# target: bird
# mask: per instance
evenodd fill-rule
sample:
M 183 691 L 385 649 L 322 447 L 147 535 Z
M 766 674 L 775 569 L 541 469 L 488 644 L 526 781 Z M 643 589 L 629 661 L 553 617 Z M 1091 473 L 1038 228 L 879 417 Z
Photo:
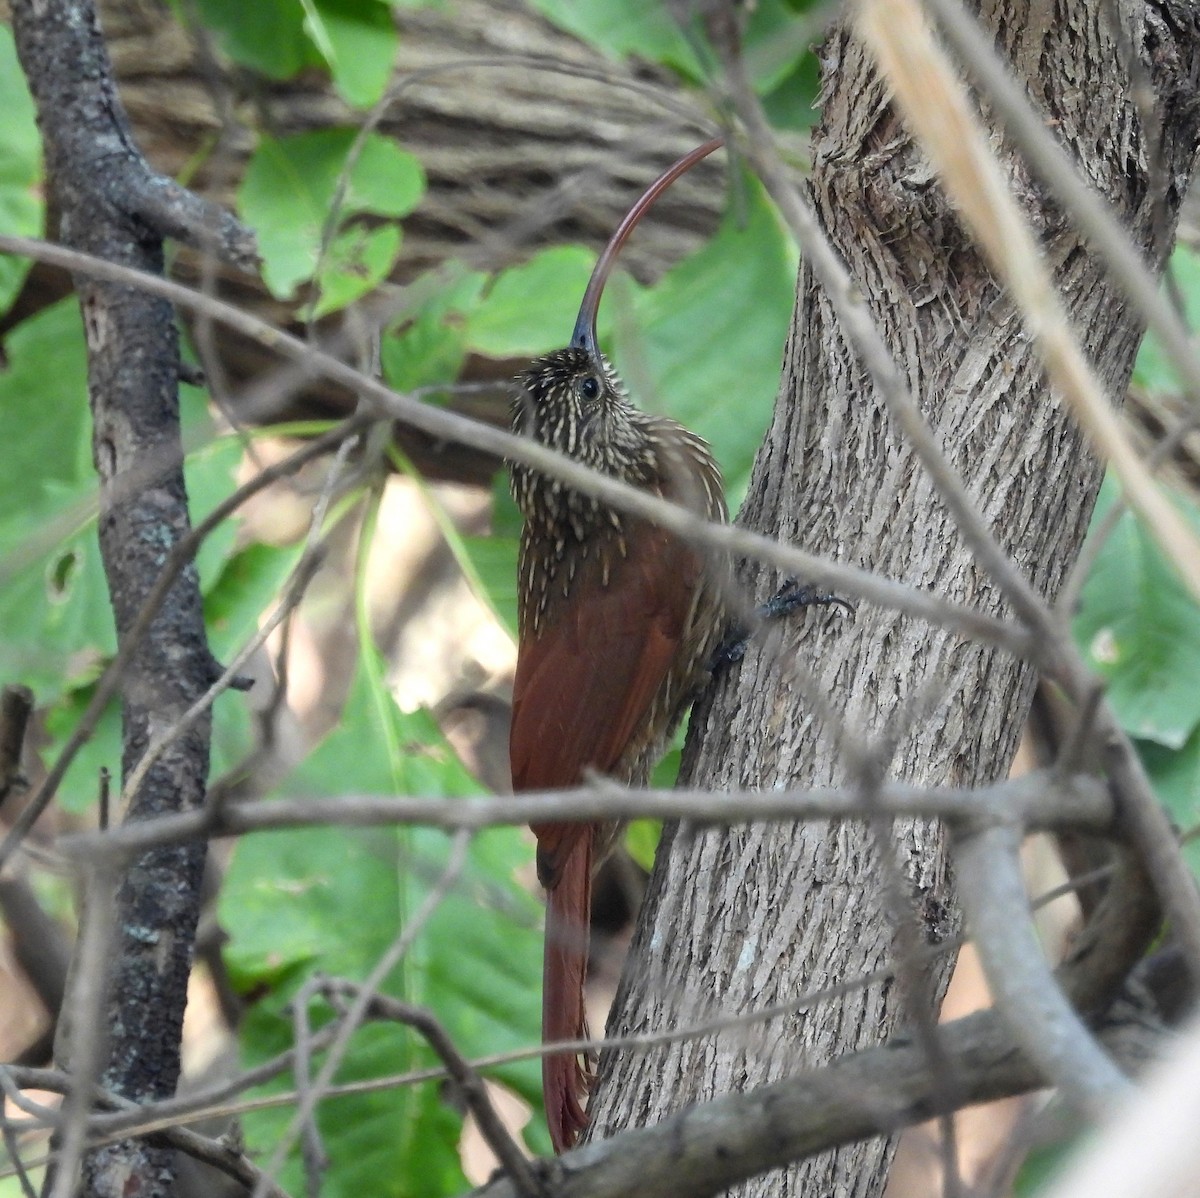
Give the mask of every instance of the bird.
M 511 493 L 523 517 L 518 560 L 518 648 L 509 745 L 513 792 L 575 788 L 596 773 L 633 787 L 643 786 L 685 712 L 709 680 L 709 666 L 727 631 L 728 561 L 641 518 L 632 517 L 531 467 L 510 461 Z M 723 145 L 718 137 L 696 148 L 666 170 L 630 209 L 600 256 L 586 289 L 569 346 L 535 359 L 518 377 L 511 408 L 512 431 L 713 522 L 728 522 L 722 474 L 708 443 L 675 420 L 640 410 L 596 342 L 596 315 L 607 276 L 625 239 L 656 199 L 676 178 Z M 531 824 L 537 843 L 537 874 L 546 894 L 542 1028 L 545 1043 L 587 1038 L 584 992 L 593 874 L 620 837 L 622 824 L 547 821 Z M 543 1092 L 550 1135 L 556 1153 L 570 1148 L 588 1122 L 583 1103 L 593 1075 L 593 1059 L 568 1050 L 543 1056 Z

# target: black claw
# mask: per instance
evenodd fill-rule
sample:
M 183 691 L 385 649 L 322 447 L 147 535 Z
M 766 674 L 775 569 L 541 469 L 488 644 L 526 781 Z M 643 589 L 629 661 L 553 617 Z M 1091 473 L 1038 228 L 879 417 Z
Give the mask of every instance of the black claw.
M 756 626 L 766 621 L 776 619 L 808 606 L 839 606 L 852 616 L 855 609 L 849 602 L 833 594 L 821 591 L 809 585 L 803 585 L 795 578 L 786 581 L 774 596 L 755 610 Z M 709 665 L 709 672 L 714 675 L 742 660 L 748 647 L 752 632 L 742 625 L 734 625 L 714 653 Z
M 811 585 L 801 584 L 796 578 L 787 580 L 772 598 L 758 607 L 757 612 L 760 619 L 765 620 L 774 619 L 804 607 L 837 605 L 844 609 L 851 616 L 854 612 L 854 608 L 849 602 L 833 594 L 820 591 Z
M 708 667 L 710 674 L 715 675 L 742 660 L 749 644 L 750 636 L 741 626 L 736 626 L 727 633 L 725 638 L 714 652 Z

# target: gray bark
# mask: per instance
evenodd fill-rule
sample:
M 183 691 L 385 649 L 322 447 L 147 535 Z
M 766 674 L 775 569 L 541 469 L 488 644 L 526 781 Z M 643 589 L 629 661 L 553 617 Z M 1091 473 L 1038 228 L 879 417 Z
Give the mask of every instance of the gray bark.
M 93 458 L 99 481 L 99 542 L 121 651 L 130 655 L 120 681 L 123 732 L 122 773 L 127 780 L 155 737 L 182 715 L 220 672 L 208 649 L 196 568 L 189 564 L 172 585 L 141 640 L 130 639 L 169 551 L 191 528 L 182 465 L 178 401 L 179 345 L 172 307 L 140 290 L 79 277 L 76 281 L 87 339 L 89 397 L 93 421 Z M 111 261 L 161 275 L 164 236 L 235 230 L 232 222 L 146 167 L 117 98 L 91 0 L 17 0 L 12 11 L 17 50 L 34 97 L 45 150 L 48 180 L 64 243 Z M 119 881 L 110 913 L 104 884 L 88 889 L 105 895 L 104 909 L 92 908 L 90 917 L 114 920 L 102 977 L 87 977 L 83 983 L 103 992 L 99 1009 L 66 1013 L 58 1054 L 80 1071 L 99 1063 L 101 1077 L 82 1077 L 83 1088 L 98 1080 L 118 1095 L 142 1102 L 171 1096 L 179 1075 L 181 1034 L 206 850 L 203 839 L 146 852 L 131 861 Z M 195 808 L 203 799 L 209 762 L 209 718 L 204 715 L 162 752 L 129 802 L 126 819 L 136 821 Z M 171 1189 L 174 1153 L 143 1141 L 126 1141 L 88 1152 L 84 1162 L 85 1194 L 163 1196 Z M 47 1172 L 47 1193 L 56 1183 L 53 1168 Z
M 1100 479 L 1100 468 L 1046 383 L 1029 338 L 977 255 L 894 112 L 861 47 L 845 29 L 832 35 L 823 52 L 824 110 L 813 144 L 810 202 L 858 284 L 921 405 L 1002 545 L 1042 593 L 1054 596 L 1079 549 Z M 941 941 L 957 925 L 943 834 L 928 824 L 897 825 L 892 841 L 909 890 L 903 910 L 888 908 L 872 835 L 858 823 L 826 827 L 670 830 L 665 837 L 609 1027 L 615 1034 L 671 1027 L 714 1009 L 758 1008 L 877 969 L 893 958 L 893 919 L 918 919 L 923 939 Z M 737 674 L 722 680 L 694 715 L 684 781 L 710 789 L 852 782 L 845 745 L 882 755 L 889 777 L 933 785 L 987 783 L 1007 772 L 1036 678 L 1007 654 L 862 603 L 853 621 L 811 616 L 749 654 Z M 924 474 L 883 410 L 808 271 L 802 266 L 780 397 L 740 518 L 747 526 L 997 614 L 1006 607 L 994 584 L 977 569 Z M 1144 130 L 1127 98 L 1126 72 L 1103 4 L 1078 1 L 1055 6 L 995 0 L 981 14 L 1060 136 L 1156 264 L 1164 259 L 1196 149 L 1197 28 L 1189 9 L 1173 4 L 1124 5 L 1135 48 L 1156 89 L 1155 129 Z M 918 1015 L 899 986 L 877 985 L 815 1010 L 751 1029 L 603 1059 L 594 1105 L 593 1138 L 656 1121 L 688 1104 L 770 1082 L 881 1039 Z M 1123 394 L 1141 330 L 1098 262 L 1014 158 L 1005 153 L 1011 180 L 1037 230 L 1085 344 L 1112 396 Z M 890 1159 L 890 1142 L 877 1138 L 731 1190 L 748 1196 L 878 1194 Z M 1155 232 L 1147 155 L 1161 153 L 1167 218 Z M 745 576 L 761 599 L 780 581 L 748 569 Z

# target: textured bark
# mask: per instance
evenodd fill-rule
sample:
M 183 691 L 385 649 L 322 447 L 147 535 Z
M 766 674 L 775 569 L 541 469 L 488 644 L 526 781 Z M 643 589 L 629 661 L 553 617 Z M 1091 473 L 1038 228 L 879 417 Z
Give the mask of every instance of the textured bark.
M 99 541 L 118 637 L 123 648 L 170 549 L 190 530 L 178 410 L 179 341 L 171 305 L 134 288 L 77 278 L 87 342 L 94 459 L 100 486 Z M 18 0 L 13 9 L 15 42 L 37 106 L 52 199 L 60 215 L 62 241 L 94 255 L 154 273 L 163 272 L 162 223 L 182 228 L 193 199 L 147 169 L 130 136 L 89 0 Z M 116 1093 L 140 1102 L 173 1095 L 180 1068 L 180 1044 L 206 848 L 200 840 L 147 852 L 129 863 L 117 889 L 104 1010 L 78 1013 L 98 1021 L 63 1029 L 60 1054 L 82 1058 L 85 1039 L 104 1038 L 102 1083 Z M 154 738 L 178 719 L 204 691 L 218 670 L 207 646 L 197 572 L 188 565 L 168 593 L 122 676 L 123 776 L 128 779 Z M 209 762 L 209 718 L 204 716 L 166 748 L 130 801 L 127 820 L 144 820 L 197 807 L 203 798 Z M 164 1196 L 172 1188 L 173 1152 L 141 1141 L 126 1141 L 89 1152 L 85 1160 L 83 1190 L 87 1195 Z
M 1101 471 L 1047 387 L 1029 339 L 952 213 L 853 37 L 839 30 L 823 50 L 824 112 L 814 136 L 810 198 L 825 229 L 855 277 L 914 392 L 1003 546 L 1042 593 L 1053 597 L 1079 551 Z M 782 645 L 760 647 L 696 710 L 685 780 L 706 787 L 826 785 L 851 779 L 836 725 L 819 719 L 815 695 L 888 760 L 888 776 L 926 784 L 990 782 L 1007 771 L 1036 678 L 1008 655 L 862 603 L 853 621 L 820 617 L 781 633 Z M 892 958 L 892 917 L 882 896 L 879 860 L 861 824 L 668 831 L 609 1026 L 614 1033 L 673 1027 L 713 1008 L 749 1010 L 876 969 Z M 740 519 L 749 526 L 997 614 L 1006 608 L 993 583 L 976 568 L 920 467 L 883 410 L 808 271 L 802 267 L 780 398 Z M 1054 6 L 995 0 L 981 14 L 1059 135 L 1155 262 L 1161 264 L 1193 163 L 1196 139 L 1197 28 L 1189 9 L 1169 3 L 1121 6 L 1156 90 L 1168 219 L 1154 241 L 1145 134 L 1126 96 L 1126 77 L 1104 3 L 1062 0 Z M 756 1086 L 882 1038 L 912 1015 L 899 988 L 880 984 L 798 1016 L 644 1053 L 607 1055 L 594 1101 L 594 1136 L 654 1122 L 689 1103 Z M 1035 226 L 1085 345 L 1112 395 L 1123 394 L 1141 329 L 1096 260 L 1016 160 L 1005 154 L 1010 180 Z M 769 1176 L 734 1191 L 754 1195 L 870 1195 L 878 1192 L 890 1158 L 889 1143 L 877 1139 Z M 938 827 L 898 826 L 893 840 L 925 938 L 941 941 L 956 925 L 945 845 Z M 748 570 L 747 581 L 764 597 L 779 581 Z

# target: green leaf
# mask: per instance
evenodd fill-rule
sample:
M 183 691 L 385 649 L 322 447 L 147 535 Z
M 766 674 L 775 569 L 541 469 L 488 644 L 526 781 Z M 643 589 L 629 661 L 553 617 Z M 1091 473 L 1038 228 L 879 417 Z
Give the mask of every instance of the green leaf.
M 206 27 L 216 35 L 222 50 L 237 62 L 276 80 L 290 79 L 306 67 L 323 66 L 330 72 L 336 89 L 350 105 L 367 108 L 382 96 L 392 67 L 398 36 L 388 5 L 379 0 L 258 0 L 248 5 L 232 0 L 198 0 L 197 9 Z
M 1107 680 L 1109 697 L 1124 727 L 1134 736 L 1178 750 L 1200 722 L 1200 690 L 1195 683 L 1200 674 L 1200 611 L 1153 539 L 1130 512 L 1125 512 L 1099 553 L 1082 593 L 1081 609 L 1074 622 L 1074 634 L 1093 667 Z M 1093 519 L 1095 524 L 1108 509 L 1116 492 L 1113 484 L 1106 482 Z M 1200 522 L 1200 517 L 1190 506 L 1185 510 L 1194 525 Z
M 1181 831 L 1192 833 L 1182 846 L 1183 855 L 1194 875 L 1200 879 L 1200 775 L 1200 728 L 1197 728 L 1178 751 L 1148 741 L 1138 742 L 1138 750 L 1158 796 Z
M 305 26 L 325 58 L 338 92 L 352 106 L 367 108 L 382 96 L 390 76 L 398 42 L 398 32 L 388 5 L 377 0 L 316 0 L 305 20 Z
M 505 629 L 515 638 L 517 634 L 517 558 L 519 543 L 517 538 L 493 535 L 487 536 L 471 536 L 462 538 L 470 559 L 484 587 L 492 607 Z
M 432 315 L 424 314 L 401 332 L 385 334 L 381 341 L 381 360 L 385 379 L 395 390 L 408 391 L 451 382 L 457 377 L 466 354 L 465 336 L 461 327 L 455 327 Z
M 801 131 L 810 129 L 815 123 L 819 115 L 818 101 L 820 82 L 820 65 L 815 53 L 810 53 L 798 61 L 794 68 L 782 81 L 763 96 L 763 105 L 770 124 L 775 128 Z
M 16 516 L 0 525 L 0 677 L 32 687 L 40 704 L 50 703 L 95 666 L 97 660 L 115 653 L 115 633 L 93 520 L 71 516 L 79 490 L 56 484 L 41 487 L 41 501 L 46 504 L 61 492 L 63 513 L 58 521 L 43 518 L 34 541 L 27 520 Z
M 492 488 L 493 500 L 492 528 L 489 536 L 463 537 L 463 542 L 471 562 L 487 593 L 487 599 L 503 626 L 515 640 L 518 629 L 517 604 L 518 593 L 517 572 L 521 517 L 509 491 L 507 471 L 497 476 Z
M 262 1061 L 288 1045 L 287 1002 L 310 971 L 363 979 L 436 885 L 448 859 L 449 839 L 441 832 L 418 828 L 322 829 L 257 834 L 239 841 L 221 896 L 221 923 L 231 936 L 225 956 L 239 988 L 267 993 L 243 1028 L 243 1044 L 250 1061 Z M 387 992 L 434 1010 L 463 1052 L 470 1056 L 536 1043 L 540 1023 L 538 905 L 515 881 L 516 872 L 527 868 L 529 853 L 517 830 L 497 829 L 473 840 L 465 868 L 384 987 Z M 323 1102 L 320 1113 L 323 1138 L 335 1166 L 324 1181 L 330 1195 L 442 1195 L 465 1188 L 457 1151 L 462 1122 L 435 1084 Z M 281 789 L 287 794 L 391 793 L 398 772 L 405 793 L 446 795 L 448 802 L 466 802 L 475 785 L 447 748 L 427 714 L 404 715 L 369 683 L 369 672 L 361 664 L 339 725 Z M 434 1063 L 426 1046 L 409 1030 L 387 1025 L 357 1032 L 339 1080 L 376 1077 Z M 271 1151 L 291 1110 L 253 1113 L 244 1120 L 247 1139 L 259 1154 Z M 541 1075 L 534 1061 L 495 1072 L 494 1076 L 536 1103 Z M 298 1192 L 299 1162 L 294 1152 L 282 1184 Z M 389 754 L 389 743 L 402 746 L 399 764 Z
M 400 228 L 395 225 L 386 225 L 371 229 L 358 224 L 343 229 L 334 237 L 322 268 L 319 282 L 321 295 L 312 315 L 317 318 L 346 307 L 378 286 L 388 275 L 399 253 L 401 238 Z
M 680 24 L 681 9 L 667 0 L 533 0 L 534 7 L 550 20 L 585 41 L 612 59 L 632 57 L 669 66 L 691 82 L 700 82 L 713 75 L 716 60 L 700 22 L 693 17 Z M 761 93 L 769 92 L 795 71 L 800 60 L 811 56 L 810 44 L 820 33 L 807 15 L 798 17 L 795 9 L 812 10 L 814 3 L 790 4 L 782 0 L 759 0 L 748 8 L 748 19 L 743 40 L 743 51 L 751 84 Z
M 566 345 L 571 335 L 576 315 L 595 261 L 595 255 L 579 246 L 559 246 L 541 252 L 527 262 L 500 273 L 482 302 L 469 319 L 467 338 L 471 347 L 480 353 L 497 358 L 533 356 Z
M 222 50 L 237 62 L 276 80 L 288 79 L 307 66 L 321 65 L 322 59 L 304 26 L 305 14 L 299 0 L 256 0 L 251 5 L 237 0 L 196 0 L 196 8 L 206 28 L 215 34 Z
M 632 317 L 615 320 L 614 359 L 639 405 L 668 413 L 710 442 L 725 475 L 727 492 L 737 498 L 743 493 L 754 458 L 768 424 L 779 384 L 783 347 L 793 307 L 797 254 L 767 197 L 757 182 L 745 181 L 743 223 L 731 212 L 711 242 L 679 265 L 651 289 L 633 288 Z
M 627 827 L 624 846 L 632 858 L 644 871 L 649 872 L 653 869 L 654 861 L 662 831 L 662 821 L 648 819 L 634 819 Z
M 460 269 L 455 263 L 446 263 L 438 273 L 447 278 L 413 316 L 405 319 L 384 334 L 381 343 L 381 359 L 384 375 L 391 386 L 402 391 L 447 384 L 457 378 L 467 351 L 467 328 L 470 315 L 478 305 L 487 279 L 483 273 Z
M 10 437 L 9 468 L 0 480 L 0 675 L 33 687 L 40 705 L 50 705 L 91 677 L 99 664 L 115 652 L 115 634 L 96 531 L 97 484 L 91 458 L 91 424 L 87 401 L 86 357 L 77 302 L 72 297 L 19 324 L 7 338 L 8 366 L 0 375 L 0 397 Z M 199 519 L 230 492 L 241 447 L 234 439 L 210 442 L 188 457 L 185 472 L 192 509 Z M 202 584 L 219 574 L 236 535 L 228 520 L 203 544 L 197 558 Z M 203 394 L 186 388 L 180 402 L 186 439 L 197 442 L 212 435 Z M 85 786 L 89 797 L 95 793 L 93 769 Z
M 533 0 L 533 7 L 550 20 L 616 60 L 635 54 L 640 58 L 670 66 L 688 78 L 699 81 L 704 75 L 692 46 L 667 6 L 657 0 Z
M 1148 331 L 1138 352 L 1133 373 L 1133 384 L 1151 391 L 1166 392 L 1177 391 L 1180 385 L 1175 372 L 1153 333 Z M 1180 243 L 1171 255 L 1168 268 L 1184 300 L 1184 317 L 1189 328 L 1194 329 L 1200 326 L 1200 254 Z
M 1020 1198 L 1029 1198 L 1048 1191 L 1053 1181 L 1062 1174 L 1071 1157 L 1080 1146 L 1081 1136 L 1067 1133 L 1045 1142 L 1037 1143 L 1028 1153 L 1021 1165 L 1013 1186 L 1013 1193 Z
M 208 413 L 204 396 L 189 388 L 181 397 L 181 420 L 186 441 L 201 444 L 185 458 L 184 470 L 192 525 L 198 524 L 235 489 L 237 469 L 242 457 L 242 446 L 234 436 L 217 436 Z M 235 520 L 226 518 L 203 541 L 194 559 L 203 591 L 207 591 L 218 579 L 234 549 L 237 533 Z
M 0 124 L 0 231 L 7 235 L 36 236 L 41 232 L 43 216 L 41 151 L 33 104 L 16 55 L 12 32 L 0 24 L 0 111 L 4 114 Z M 30 260 L 4 255 L 0 257 L 0 313 L 6 311 L 17 294 L 31 265 Z
M 248 165 L 239 194 L 239 210 L 246 221 L 256 229 L 264 262 L 264 280 L 278 298 L 289 298 L 299 283 L 312 277 L 317 265 L 322 235 L 355 135 L 353 130 L 326 130 L 279 139 L 264 138 Z M 424 174 L 417 159 L 378 134 L 369 135 L 351 171 L 339 218 L 342 222 L 362 212 L 397 219 L 416 207 L 424 190 Z
M 122 775 L 122 726 L 119 701 L 112 700 L 107 705 L 93 734 L 77 753 L 57 791 L 55 801 L 62 809 L 77 815 L 90 810 L 98 801 L 100 772 L 103 768 L 110 772 L 114 810 Z M 45 725 L 51 739 L 49 744 L 39 749 L 39 754 L 47 769 L 56 761 L 93 695 L 94 687 L 90 684 L 72 691 L 48 709 Z
M 810 48 L 819 31 L 807 17 L 798 17 L 789 5 L 780 0 L 759 0 L 750 13 L 744 38 L 743 53 L 747 72 L 756 91 L 765 94 L 774 91 L 786 80 L 795 77 L 803 62 L 809 64 L 809 69 L 802 73 L 815 84 L 807 99 L 810 104 L 815 99 L 816 57 Z M 808 120 L 809 125 L 815 117 L 814 113 Z
M 0 522 L 19 516 L 30 534 L 42 531 L 38 520 L 59 508 L 67 488 L 74 491 L 74 497 L 84 502 L 95 494 L 95 477 L 91 461 L 86 352 L 78 303 L 73 295 L 23 321 L 5 337 L 6 365 L 0 373 L 0 409 L 4 412 L 6 432 L 5 469 L 0 480 Z M 11 552 L 14 546 L 10 539 L 0 542 L 2 552 Z
M 302 550 L 298 546 L 279 547 L 255 542 L 234 554 L 226 562 L 214 584 L 206 591 L 204 603 L 206 623 L 213 652 L 221 661 L 233 654 L 255 634 L 262 619 L 279 599 L 285 582 L 300 556 Z

